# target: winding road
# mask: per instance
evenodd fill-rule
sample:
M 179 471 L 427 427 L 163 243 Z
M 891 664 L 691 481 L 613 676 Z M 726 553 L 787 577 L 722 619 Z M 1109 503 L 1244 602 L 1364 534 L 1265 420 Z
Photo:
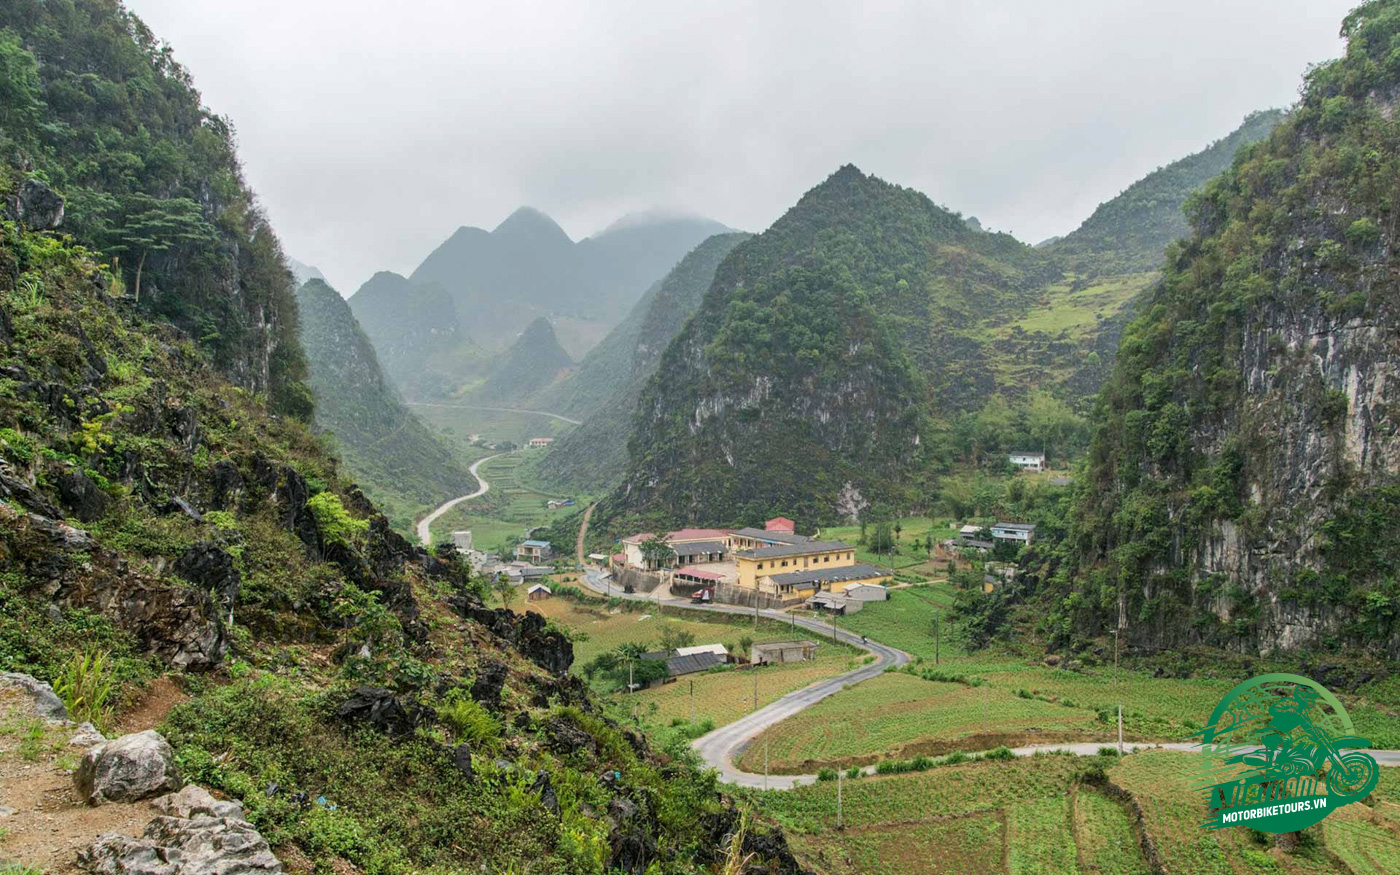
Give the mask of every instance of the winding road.
M 420 542 L 425 546 L 431 545 L 430 525 L 441 516 L 459 503 L 481 496 L 490 490 L 490 484 L 479 473 L 480 466 L 507 453 L 498 453 L 491 456 L 485 457 L 472 464 L 469 469 L 469 473 L 477 480 L 479 487 L 475 492 L 457 497 L 442 504 L 422 519 L 417 525 L 417 534 Z
M 560 414 L 544 411 L 513 408 L 470 405 L 449 404 L 426 402 L 404 402 L 409 406 L 426 407 L 450 409 L 460 409 L 515 413 L 537 415 L 553 418 L 575 425 L 580 425 L 581 421 Z
M 721 780 L 727 783 L 758 789 L 784 790 L 817 782 L 817 775 L 766 775 L 743 771 L 735 763 L 755 737 L 767 729 L 845 688 L 880 675 L 890 666 L 903 666 L 912 659 L 908 653 L 811 619 L 793 617 L 780 611 L 762 610 L 757 613 L 764 618 L 790 624 L 868 651 L 877 657 L 875 661 L 852 671 L 823 680 L 788 694 L 734 722 L 718 728 L 692 742 L 692 746 L 707 765 L 717 770 Z M 729 605 L 697 605 L 683 599 L 652 598 L 648 595 L 622 593 L 608 586 L 600 569 L 588 568 L 582 579 L 596 593 L 629 599 L 649 601 L 668 607 L 750 616 L 756 613 L 751 609 Z M 1112 742 L 1086 742 L 1036 745 L 1012 748 L 1010 752 L 1020 757 L 1058 751 L 1082 755 L 1095 755 L 1103 748 L 1113 746 Z M 1123 744 L 1124 752 L 1159 749 L 1193 752 L 1200 748 L 1194 743 L 1135 743 Z M 1367 749 L 1380 766 L 1400 767 L 1400 750 Z M 875 766 L 862 768 L 864 774 L 875 774 Z

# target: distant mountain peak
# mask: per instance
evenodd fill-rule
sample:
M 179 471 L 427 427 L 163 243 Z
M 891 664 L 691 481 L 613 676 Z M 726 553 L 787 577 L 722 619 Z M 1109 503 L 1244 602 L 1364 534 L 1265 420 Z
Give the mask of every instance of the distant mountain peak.
M 716 234 L 729 229 L 720 223 L 699 214 L 682 209 L 662 207 L 653 207 L 647 209 L 629 212 L 623 215 L 592 236 L 596 238 L 605 236 L 609 234 L 641 227 L 677 223 L 691 223 L 714 226 Z
M 557 238 L 562 242 L 572 244 L 572 240 L 568 235 L 551 217 L 539 210 L 528 206 L 521 206 L 514 211 L 490 233 L 494 236 L 530 237 L 545 240 L 551 237 Z

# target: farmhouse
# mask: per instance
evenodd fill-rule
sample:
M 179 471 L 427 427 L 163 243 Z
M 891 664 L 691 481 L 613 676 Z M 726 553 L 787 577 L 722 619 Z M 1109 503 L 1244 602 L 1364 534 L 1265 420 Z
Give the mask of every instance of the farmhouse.
M 1003 522 L 999 521 L 990 528 L 993 540 L 1028 545 L 1033 541 L 1035 525 L 1026 523 Z
M 536 563 L 546 561 L 550 558 L 552 548 L 550 542 L 537 540 L 526 540 L 516 546 L 514 553 L 517 560 L 527 561 Z
M 540 583 L 531 586 L 527 591 L 527 601 L 537 601 L 545 599 L 552 595 L 552 590 L 544 584 Z
M 843 594 L 846 598 L 861 601 L 885 601 L 889 599 L 888 588 L 884 585 L 864 583 L 858 583 L 846 587 Z
M 1014 451 L 1009 454 L 1008 459 L 1009 463 L 1024 470 L 1037 471 L 1043 471 L 1046 466 L 1046 455 L 1042 452 Z
M 751 662 L 755 664 L 775 664 L 808 661 L 812 659 L 818 646 L 815 642 L 808 640 L 799 641 L 777 642 L 754 644 L 751 650 Z
M 528 439 L 528 446 L 532 449 L 539 449 L 546 448 L 552 444 L 554 438 L 546 437 L 536 437 Z
M 805 600 L 804 604 L 809 608 L 820 613 L 832 614 L 842 616 L 858 612 L 864 606 L 864 602 L 833 593 L 819 592 Z

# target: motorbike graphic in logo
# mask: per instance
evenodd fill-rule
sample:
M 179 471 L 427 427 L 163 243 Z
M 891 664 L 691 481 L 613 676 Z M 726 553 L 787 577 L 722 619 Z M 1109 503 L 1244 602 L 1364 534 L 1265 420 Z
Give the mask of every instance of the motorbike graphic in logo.
M 1213 830 L 1242 824 L 1269 833 L 1292 832 L 1317 823 L 1336 808 L 1365 798 L 1375 787 L 1380 773 L 1375 758 L 1356 749 L 1370 747 L 1370 741 L 1353 734 L 1352 722 L 1340 702 L 1332 694 L 1308 678 L 1289 674 L 1266 674 L 1240 684 L 1223 698 L 1201 735 L 1202 760 L 1199 789 L 1205 791 L 1209 817 L 1203 825 Z

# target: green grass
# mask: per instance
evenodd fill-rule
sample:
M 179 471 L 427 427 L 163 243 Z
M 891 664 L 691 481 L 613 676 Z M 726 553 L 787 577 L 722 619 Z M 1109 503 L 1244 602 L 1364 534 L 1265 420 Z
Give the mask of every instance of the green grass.
M 770 767 L 774 772 L 807 773 L 822 765 L 868 764 L 878 759 L 897 759 L 919 754 L 940 754 L 955 750 L 981 750 L 1003 745 L 1015 746 L 1035 742 L 1037 734 L 1069 732 L 1077 737 L 1107 733 L 1107 727 L 1097 724 L 1095 713 L 1019 697 L 998 689 L 929 681 L 903 673 L 888 673 L 841 692 L 761 733 L 740 762 L 752 771 L 765 743 L 769 746 Z
M 856 546 L 857 561 L 901 571 L 923 570 L 926 574 L 934 569 L 929 564 L 928 554 L 922 549 L 916 550 L 912 547 L 915 538 L 924 543 L 931 534 L 936 542 L 955 536 L 957 531 L 942 520 L 936 522 L 925 517 L 907 517 L 899 520 L 901 531 L 892 554 L 872 552 L 859 543 L 861 532 L 860 526 L 842 526 L 825 528 L 820 531 L 820 537 L 845 541 Z M 874 525 L 867 527 L 867 534 L 873 534 Z
M 1126 811 L 1122 805 L 1097 790 L 1082 785 L 1075 793 L 1073 805 L 1075 843 L 1090 872 L 1100 875 L 1149 875 L 1151 870 L 1143 857 Z
M 1044 289 L 1040 305 L 1022 319 L 1011 324 L 1008 329 L 1018 328 L 1028 333 L 1042 332 L 1054 336 L 1065 334 L 1070 338 L 1078 338 L 1095 333 L 1099 322 L 1113 315 L 1134 296 L 1156 280 L 1160 274 L 1154 272 L 1094 278 L 1094 282 L 1076 290 L 1073 276 Z M 999 334 L 1009 334 L 1010 330 L 1002 330 Z
M 1351 812 L 1349 807 L 1328 816 L 1322 824 L 1327 847 L 1343 861 L 1354 875 L 1389 875 L 1400 871 L 1400 842 L 1394 829 Z
M 1007 810 L 1007 858 L 1009 875 L 1077 875 L 1076 849 L 1071 828 L 1070 794 L 1066 793 L 1010 806 Z
M 873 827 L 807 836 L 792 836 L 791 843 L 796 853 L 809 860 L 817 858 L 835 867 L 824 871 L 847 873 L 881 873 L 885 875 L 1001 875 L 1005 826 L 998 813 L 976 813 L 945 820 L 893 824 L 886 827 Z
M 434 539 L 446 539 L 451 531 L 467 529 L 473 531 L 473 543 L 477 548 L 492 551 L 501 549 L 514 538 L 523 538 L 530 529 L 547 525 L 560 518 L 576 512 L 577 507 L 565 507 L 552 510 L 547 507 L 549 499 L 562 497 L 536 492 L 521 485 L 517 473 L 524 451 L 518 451 L 492 460 L 482 465 L 478 472 L 490 485 L 490 491 L 476 499 L 457 505 L 433 524 Z M 572 554 L 572 545 L 561 545 L 560 550 L 566 557 Z

